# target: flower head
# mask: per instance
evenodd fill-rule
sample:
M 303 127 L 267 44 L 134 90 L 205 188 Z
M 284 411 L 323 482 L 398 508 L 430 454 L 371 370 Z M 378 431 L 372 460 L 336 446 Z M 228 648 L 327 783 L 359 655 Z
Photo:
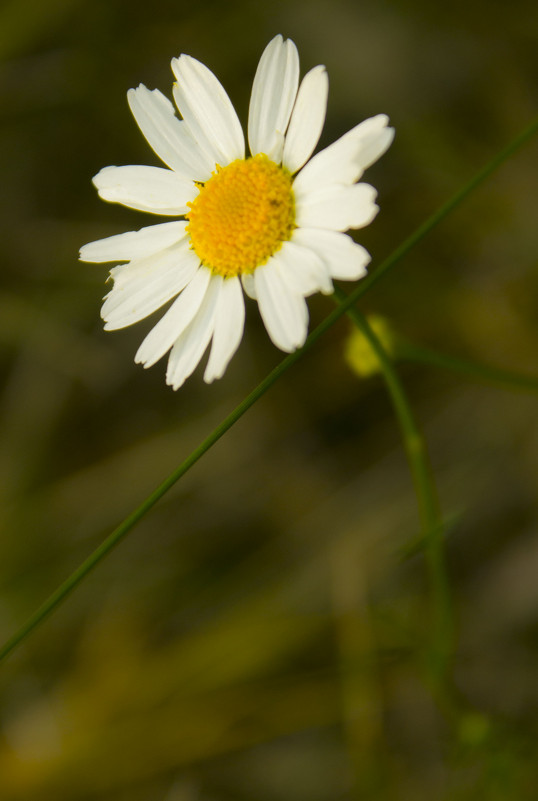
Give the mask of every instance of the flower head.
M 177 390 L 197 366 L 211 341 L 211 348 L 203 379 L 208 383 L 222 376 L 242 337 L 245 313 L 243 292 L 256 301 L 271 341 L 283 351 L 291 352 L 304 344 L 308 327 L 307 295 L 332 292 L 332 279 L 356 280 L 365 274 L 370 255 L 343 231 L 365 227 L 378 212 L 374 187 L 358 182 L 365 169 L 384 153 L 394 137 L 385 114 L 368 119 L 310 159 L 324 126 L 329 81 L 323 65 L 311 69 L 299 84 L 299 60 L 295 44 L 279 35 L 268 44 L 260 60 L 252 88 L 248 125 L 250 156 L 246 156 L 244 134 L 231 101 L 215 75 L 198 60 L 184 54 L 171 62 L 176 81 L 172 93 L 181 118 L 177 118 L 173 104 L 158 90 L 149 90 L 143 85 L 128 91 L 129 106 L 143 134 L 167 168 L 144 166 L 105 167 L 92 179 L 102 199 L 140 210 L 177 219 L 86 244 L 80 251 L 81 260 L 93 262 L 127 262 L 111 268 L 113 287 L 105 299 L 101 312 L 107 330 L 127 327 L 174 301 L 142 342 L 134 360 L 149 368 L 170 350 L 166 381 Z
M 366 378 L 380 372 L 382 368 L 378 356 L 365 336 L 358 328 L 352 327 L 346 340 L 344 348 L 344 358 L 351 370 L 360 378 Z M 394 359 L 398 357 L 398 343 L 397 338 L 387 319 L 379 315 L 368 315 L 367 320 L 368 324 L 379 341 L 389 358 Z

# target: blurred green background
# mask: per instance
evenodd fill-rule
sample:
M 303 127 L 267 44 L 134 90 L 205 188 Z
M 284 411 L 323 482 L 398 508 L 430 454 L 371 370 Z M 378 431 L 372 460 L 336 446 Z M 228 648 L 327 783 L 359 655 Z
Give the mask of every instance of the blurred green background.
M 401 375 L 426 436 L 446 517 L 448 561 L 458 625 L 454 679 L 461 697 L 457 710 L 438 709 L 423 674 L 430 599 L 423 556 L 406 552 L 418 531 L 416 504 L 394 416 L 380 377 L 359 381 L 342 358 L 349 323 L 341 321 L 212 450 L 46 624 L 0 668 L 0 800 L 13 801 L 329 801 L 353 799 L 535 799 L 538 782 L 538 536 L 537 524 L 538 424 L 536 397 L 419 366 L 402 365 Z M 107 267 L 77 262 L 79 245 L 150 223 L 147 216 L 99 201 L 89 179 L 106 164 L 158 164 L 129 114 L 125 91 L 141 82 L 171 95 L 170 58 L 185 51 L 216 71 L 245 122 L 251 83 L 262 48 L 278 32 L 295 39 L 304 71 L 324 62 L 331 82 L 323 146 L 373 113 L 388 113 L 397 133 L 393 147 L 365 176 L 379 189 L 380 216 L 358 237 L 378 263 L 536 114 L 538 9 L 535 3 L 316 0 L 140 3 L 117 0 L 5 0 L 0 7 L 0 228 L 2 248 L 0 302 L 0 635 L 3 641 L 129 511 L 143 499 L 283 356 L 269 342 L 251 302 L 246 335 L 224 378 L 208 388 L 197 372 L 177 394 L 164 385 L 164 361 L 145 373 L 132 359 L 152 320 L 114 334 L 103 332 L 99 314 Z M 361 309 L 382 314 L 408 339 L 456 355 L 536 374 L 538 292 L 536 214 L 537 143 L 522 150 L 363 299 Z M 315 296 L 309 303 L 313 325 L 333 309 L 330 299 Z

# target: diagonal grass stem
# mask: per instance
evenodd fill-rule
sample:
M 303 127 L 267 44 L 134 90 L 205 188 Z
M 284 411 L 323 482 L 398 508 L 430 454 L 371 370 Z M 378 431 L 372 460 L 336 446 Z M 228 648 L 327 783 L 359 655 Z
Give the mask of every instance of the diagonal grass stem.
M 505 148 L 501 151 L 460 190 L 389 255 L 373 273 L 359 283 L 355 290 L 314 329 L 301 349 L 283 359 L 279 364 L 183 462 L 179 467 L 168 476 L 141 505 L 131 513 L 49 597 L 12 636 L 0 648 L 0 661 L 6 657 L 34 631 L 69 595 L 84 579 L 118 544 L 168 491 L 242 416 L 299 358 L 379 280 L 387 274 L 402 259 L 434 228 L 470 195 L 474 190 L 538 131 L 538 117 Z

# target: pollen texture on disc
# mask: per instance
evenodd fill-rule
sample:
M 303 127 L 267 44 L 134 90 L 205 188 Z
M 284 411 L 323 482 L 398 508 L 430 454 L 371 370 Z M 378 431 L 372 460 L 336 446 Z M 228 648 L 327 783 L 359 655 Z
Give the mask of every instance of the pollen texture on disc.
M 209 180 L 199 188 L 199 194 L 190 205 L 187 230 L 193 248 L 203 264 L 216 273 L 226 277 L 252 272 L 267 261 L 281 246 L 282 242 L 290 239 L 294 226 L 294 203 L 290 174 L 261 153 L 253 158 L 236 160 L 224 168 L 219 167 Z

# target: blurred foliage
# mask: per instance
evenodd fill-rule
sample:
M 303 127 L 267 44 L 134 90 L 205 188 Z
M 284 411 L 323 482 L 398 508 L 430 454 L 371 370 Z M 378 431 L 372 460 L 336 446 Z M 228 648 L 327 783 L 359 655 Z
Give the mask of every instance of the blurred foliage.
M 213 449 L 47 623 L 0 670 L 0 798 L 4 801 L 295 801 L 535 798 L 537 782 L 538 556 L 537 508 L 538 434 L 536 399 L 416 365 L 402 366 L 402 376 L 428 441 L 445 514 L 453 521 L 446 547 L 460 630 L 453 672 L 459 696 L 452 709 L 438 709 L 422 674 L 430 602 L 420 553 L 402 558 L 419 530 L 414 497 L 394 418 L 379 377 L 359 381 L 342 358 L 347 325 L 338 325 Z M 372 267 L 523 127 L 536 111 L 538 7 L 529 1 L 433 5 L 422 0 L 308 0 L 138 4 L 121 0 L 6 0 L 0 10 L 0 134 L 2 277 L 0 289 L 0 631 L 3 639 L 282 357 L 270 344 L 250 303 L 247 335 L 222 381 L 207 388 L 198 373 L 176 394 L 165 386 L 162 363 L 145 373 L 132 360 L 146 326 L 107 335 L 98 316 L 107 268 L 76 262 L 80 244 L 147 224 L 140 214 L 99 202 L 89 178 L 107 164 L 157 163 L 129 115 L 125 92 L 140 82 L 171 95 L 170 57 L 187 51 L 215 70 L 245 121 L 251 82 L 261 50 L 277 31 L 295 39 L 304 69 L 325 62 L 332 83 L 323 146 L 368 115 L 386 111 L 397 129 L 395 144 L 366 177 L 380 190 L 381 214 L 359 239 L 373 254 Z M 380 313 L 407 338 L 461 356 L 536 373 L 538 295 L 536 218 L 536 144 L 532 142 L 364 298 L 365 311 Z M 326 298 L 309 301 L 313 324 L 333 308 Z

